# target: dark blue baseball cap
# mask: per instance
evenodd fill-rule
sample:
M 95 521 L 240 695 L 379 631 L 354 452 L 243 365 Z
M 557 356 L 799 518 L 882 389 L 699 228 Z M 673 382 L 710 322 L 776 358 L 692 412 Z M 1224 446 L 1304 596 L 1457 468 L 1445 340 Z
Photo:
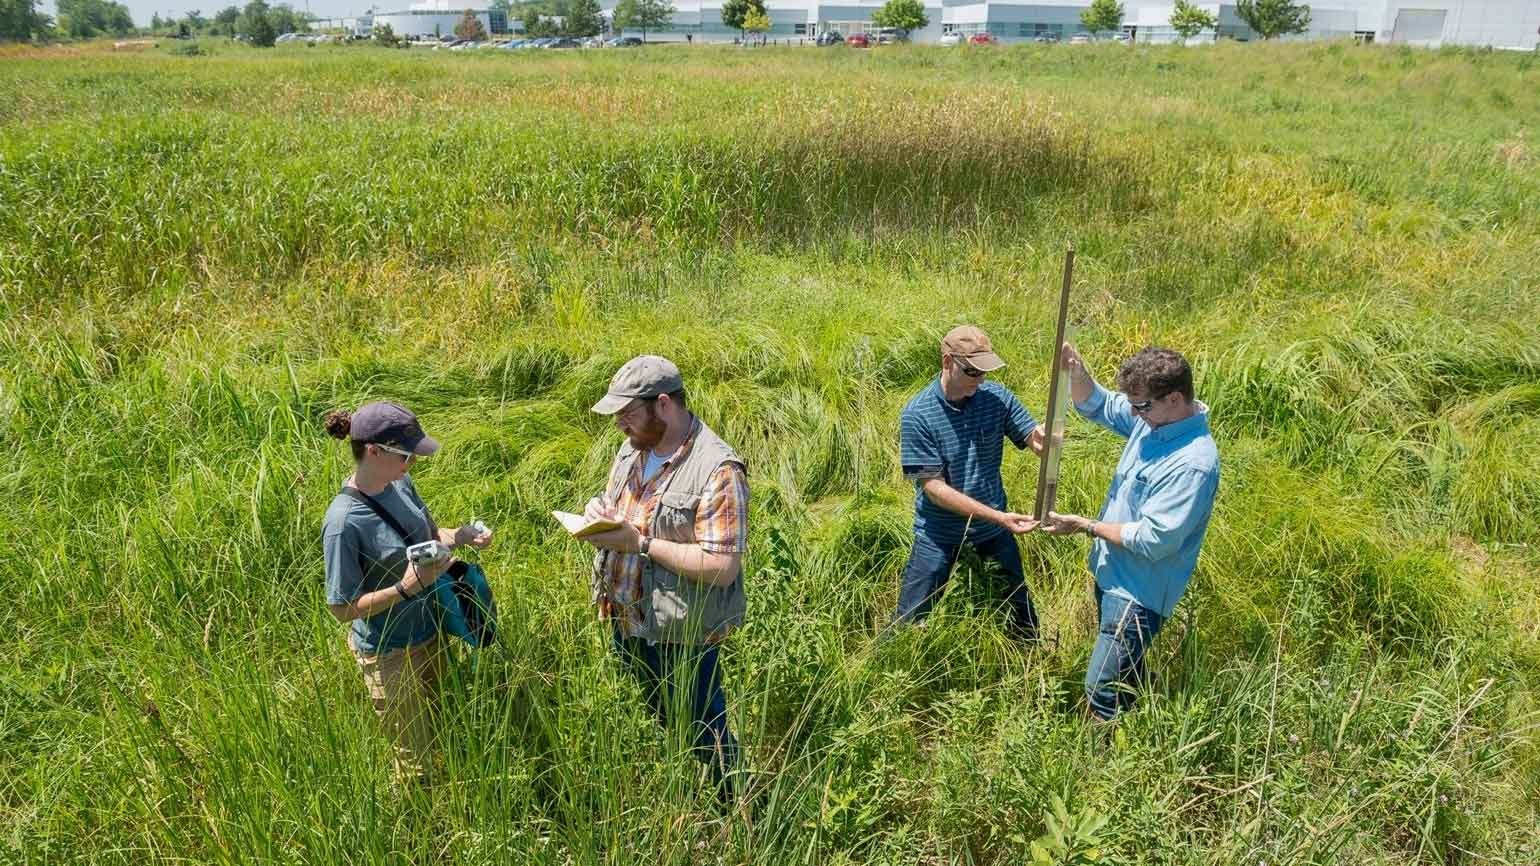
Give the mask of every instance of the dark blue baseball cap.
M 422 456 L 432 455 L 440 449 L 440 442 L 426 435 L 416 415 L 398 404 L 390 402 L 373 402 L 360 407 L 352 413 L 348 435 L 352 441 L 390 446 Z

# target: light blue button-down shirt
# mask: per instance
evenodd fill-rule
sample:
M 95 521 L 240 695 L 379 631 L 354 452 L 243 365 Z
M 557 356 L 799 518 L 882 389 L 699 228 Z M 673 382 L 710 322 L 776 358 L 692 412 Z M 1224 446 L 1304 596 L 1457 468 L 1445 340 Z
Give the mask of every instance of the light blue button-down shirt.
M 1219 454 L 1209 431 L 1207 406 L 1197 402 L 1195 416 L 1154 429 L 1131 411 L 1127 398 L 1097 384 L 1094 393 L 1075 408 L 1084 417 L 1127 439 L 1098 521 L 1123 524 L 1121 547 L 1096 538 L 1092 546 L 1089 567 L 1103 591 L 1126 596 L 1168 618 L 1184 593 L 1196 564 L 1220 480 Z

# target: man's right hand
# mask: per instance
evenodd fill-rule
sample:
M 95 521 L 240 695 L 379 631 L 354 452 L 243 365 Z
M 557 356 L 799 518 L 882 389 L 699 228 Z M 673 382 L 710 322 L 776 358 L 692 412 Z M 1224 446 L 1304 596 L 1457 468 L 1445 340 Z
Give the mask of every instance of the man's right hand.
M 1090 397 L 1094 389 L 1094 381 L 1081 356 L 1071 343 L 1066 341 L 1061 347 L 1060 365 L 1069 371 L 1071 396 L 1074 402 L 1081 403 Z
M 1038 528 L 1038 521 L 1029 516 L 1011 512 L 1000 512 L 994 522 L 1016 535 L 1026 534 Z
M 1066 342 L 1061 345 L 1060 365 L 1070 371 L 1073 378 L 1089 378 L 1089 373 L 1086 368 L 1082 357 L 1070 342 Z

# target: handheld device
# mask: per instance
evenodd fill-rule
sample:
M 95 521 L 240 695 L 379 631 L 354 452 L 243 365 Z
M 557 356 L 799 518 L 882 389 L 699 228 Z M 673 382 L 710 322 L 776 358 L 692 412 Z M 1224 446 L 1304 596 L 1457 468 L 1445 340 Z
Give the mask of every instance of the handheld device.
M 480 519 L 476 519 L 466 526 L 477 536 L 485 535 L 491 532 L 490 528 Z
M 450 557 L 451 553 L 448 548 L 436 540 L 410 545 L 405 552 L 410 562 L 419 565 L 433 564 Z

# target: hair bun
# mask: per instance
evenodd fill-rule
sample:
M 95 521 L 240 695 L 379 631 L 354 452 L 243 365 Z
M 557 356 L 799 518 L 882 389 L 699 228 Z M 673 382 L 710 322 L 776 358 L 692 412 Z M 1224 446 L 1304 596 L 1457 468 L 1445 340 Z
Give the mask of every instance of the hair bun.
M 327 413 L 324 418 L 324 425 L 328 434 L 334 438 L 341 440 L 348 438 L 351 427 L 352 412 L 346 410 L 334 410 Z

